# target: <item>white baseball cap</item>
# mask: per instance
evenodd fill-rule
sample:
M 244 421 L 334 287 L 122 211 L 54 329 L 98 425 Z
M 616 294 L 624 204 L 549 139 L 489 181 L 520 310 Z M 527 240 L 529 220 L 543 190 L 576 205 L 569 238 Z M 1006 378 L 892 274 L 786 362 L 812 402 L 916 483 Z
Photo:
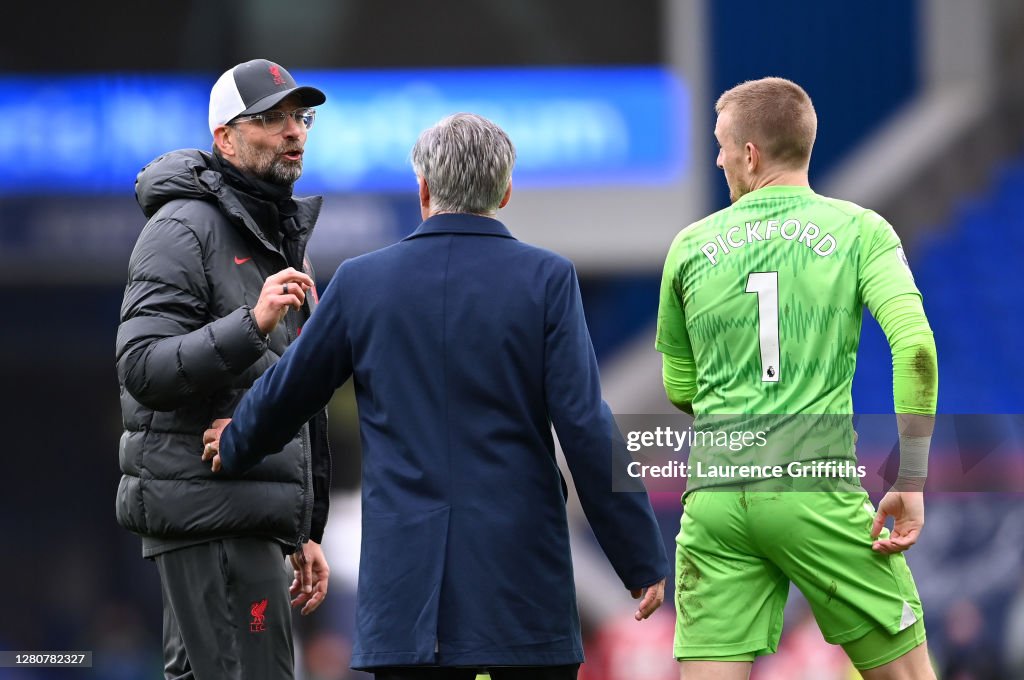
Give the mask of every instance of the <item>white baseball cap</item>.
M 308 86 L 298 86 L 292 76 L 280 65 L 265 59 L 255 59 L 236 66 L 222 74 L 211 89 L 209 107 L 209 127 L 212 134 L 216 128 L 226 124 L 237 116 L 259 113 L 271 109 L 290 94 L 298 94 L 304 106 L 315 106 L 323 104 L 326 100 L 324 93 L 318 89 Z

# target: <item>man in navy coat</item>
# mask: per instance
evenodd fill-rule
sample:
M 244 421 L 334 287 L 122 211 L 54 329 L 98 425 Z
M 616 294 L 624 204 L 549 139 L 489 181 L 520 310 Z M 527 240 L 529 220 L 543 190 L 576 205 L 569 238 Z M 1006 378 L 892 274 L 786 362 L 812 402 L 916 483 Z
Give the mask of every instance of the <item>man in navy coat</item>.
M 625 587 L 643 599 L 634 618 L 642 621 L 662 603 L 668 562 L 646 491 L 612 491 L 613 466 L 622 464 L 621 438 L 600 392 L 598 368 L 584 316 L 576 274 L 571 262 L 555 253 L 519 242 L 493 215 L 509 201 L 515 151 L 505 132 L 489 121 L 473 114 L 456 114 L 422 133 L 412 152 L 424 222 L 411 235 L 394 245 L 342 263 L 296 343 L 251 388 L 230 421 L 218 421 L 206 435 L 205 459 L 239 477 L 297 437 L 302 424 L 326 405 L 335 390 L 352 376 L 357 397 L 363 450 L 362 539 L 353 668 L 373 671 L 379 679 L 473 678 L 477 668 L 491 668 L 492 678 L 575 678 L 583 656 L 565 510 L 566 485 L 557 465 L 551 425 L 557 433 L 584 510 L 602 548 Z

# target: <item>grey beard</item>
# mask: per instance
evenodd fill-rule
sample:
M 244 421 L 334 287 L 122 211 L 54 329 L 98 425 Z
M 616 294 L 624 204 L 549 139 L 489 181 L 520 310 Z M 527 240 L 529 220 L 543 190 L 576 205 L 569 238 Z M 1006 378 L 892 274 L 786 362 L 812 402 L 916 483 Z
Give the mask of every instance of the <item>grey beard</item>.
M 275 160 L 262 172 L 257 173 L 257 176 L 268 182 L 284 186 L 292 186 L 302 174 L 302 164 L 301 160 L 297 163 L 290 163 L 279 160 Z
M 258 150 L 242 142 L 240 149 L 239 159 L 247 172 L 264 181 L 282 186 L 291 187 L 302 174 L 302 158 L 296 163 L 290 163 L 278 157 L 276 151 Z

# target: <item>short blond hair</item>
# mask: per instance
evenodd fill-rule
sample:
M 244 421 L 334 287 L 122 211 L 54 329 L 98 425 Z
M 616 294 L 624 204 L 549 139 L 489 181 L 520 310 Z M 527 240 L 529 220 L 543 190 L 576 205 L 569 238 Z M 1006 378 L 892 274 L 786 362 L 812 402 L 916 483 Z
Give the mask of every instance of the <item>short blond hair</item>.
M 751 141 L 769 160 L 792 166 L 803 166 L 808 164 L 816 135 L 817 121 L 815 110 L 808 94 L 797 84 L 787 79 L 776 77 L 769 77 L 756 80 L 746 81 L 724 92 L 716 102 L 715 111 L 719 114 L 728 107 L 733 115 L 733 134 L 740 145 Z

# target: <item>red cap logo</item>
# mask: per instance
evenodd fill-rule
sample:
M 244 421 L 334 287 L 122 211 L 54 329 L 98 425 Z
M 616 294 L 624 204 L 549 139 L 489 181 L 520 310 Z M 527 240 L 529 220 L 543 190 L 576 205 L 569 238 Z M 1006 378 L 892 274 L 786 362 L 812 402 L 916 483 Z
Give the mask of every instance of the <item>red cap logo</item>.
M 275 85 L 284 85 L 286 84 L 280 72 L 280 68 L 276 65 L 272 64 L 269 68 L 269 72 L 273 77 L 273 81 Z

